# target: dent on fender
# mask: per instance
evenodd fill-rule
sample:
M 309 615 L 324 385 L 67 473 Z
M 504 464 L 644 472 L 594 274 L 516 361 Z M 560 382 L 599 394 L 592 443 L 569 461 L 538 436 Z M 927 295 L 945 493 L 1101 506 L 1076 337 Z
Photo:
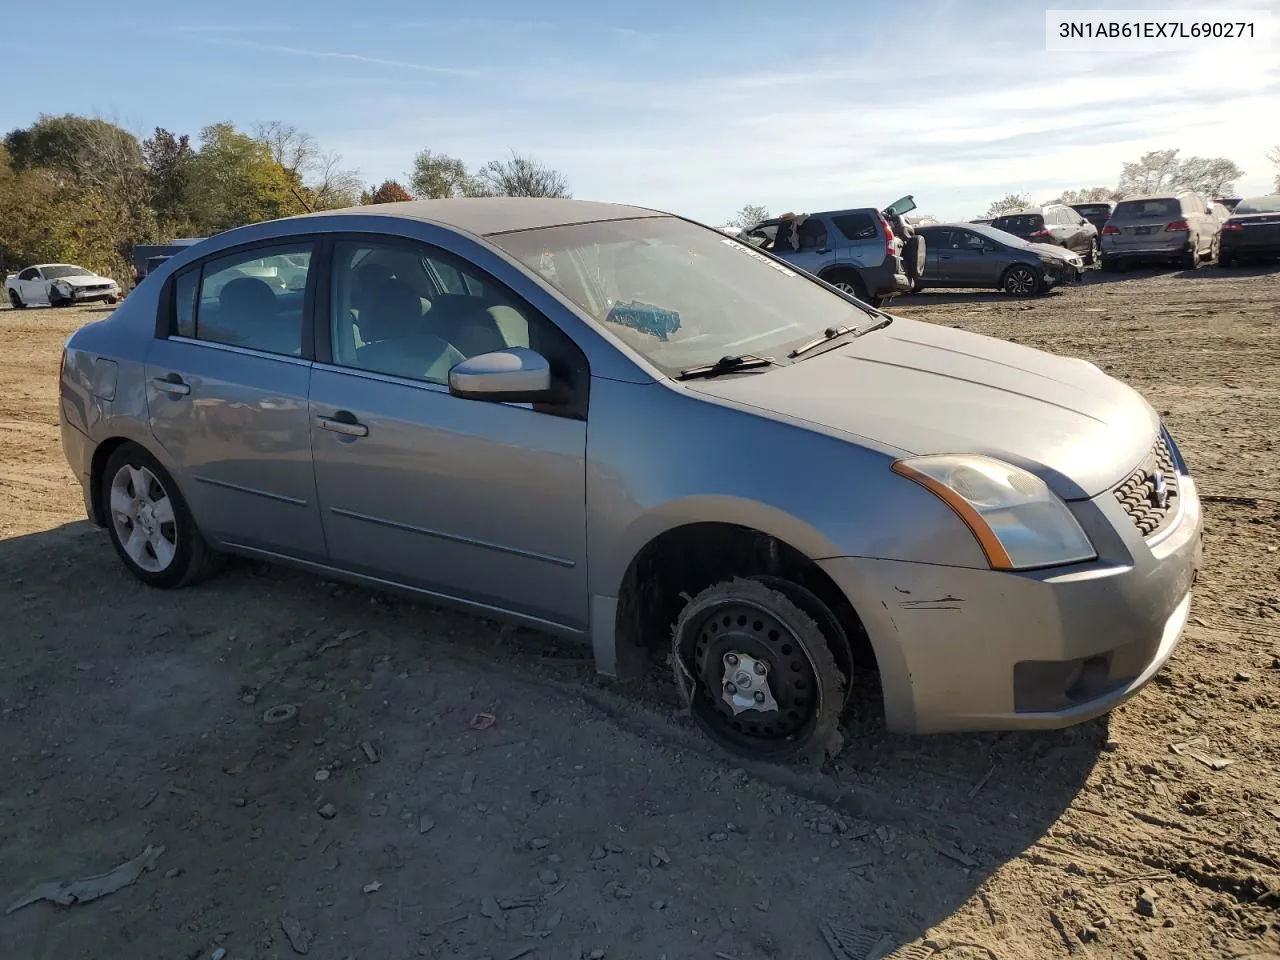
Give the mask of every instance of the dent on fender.
M 899 601 L 897 605 L 904 610 L 958 610 L 965 601 L 961 598 L 948 595 L 934 599 Z M 894 587 L 898 592 L 905 593 L 910 592 Z

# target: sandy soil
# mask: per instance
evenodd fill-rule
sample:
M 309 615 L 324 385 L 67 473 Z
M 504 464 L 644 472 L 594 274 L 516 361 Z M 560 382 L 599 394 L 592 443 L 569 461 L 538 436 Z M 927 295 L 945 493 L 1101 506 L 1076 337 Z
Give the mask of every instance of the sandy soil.
M 1110 718 L 1056 734 L 891 738 L 865 709 L 850 717 L 847 748 L 826 773 L 740 766 L 706 746 L 675 713 L 661 677 L 627 688 L 597 680 L 581 654 L 532 633 L 259 565 L 238 564 L 199 589 L 159 594 L 133 582 L 89 523 L 59 447 L 55 389 L 60 344 L 93 310 L 0 311 L 0 758 L 0 908 L 42 881 L 91 877 L 162 844 L 154 869 L 110 897 L 64 908 L 41 902 L 0 917 L 0 953 L 6 960 L 102 958 L 287 958 L 387 960 L 406 957 L 817 960 L 831 955 L 820 930 L 824 921 L 857 931 L 855 957 L 1033 960 L 1056 957 L 1215 958 L 1280 956 L 1280 553 L 1276 452 L 1280 426 L 1280 275 L 1276 270 L 1104 277 L 1031 303 L 980 294 L 926 294 L 898 304 L 899 312 L 1088 358 L 1145 392 L 1166 416 L 1207 499 L 1206 567 L 1183 644 L 1155 683 Z M 1231 765 L 1216 770 L 1170 751 L 1170 744 L 1203 734 Z M 293 719 L 265 724 L 264 710 L 292 703 Z M 489 729 L 471 729 L 480 712 L 497 718 Z

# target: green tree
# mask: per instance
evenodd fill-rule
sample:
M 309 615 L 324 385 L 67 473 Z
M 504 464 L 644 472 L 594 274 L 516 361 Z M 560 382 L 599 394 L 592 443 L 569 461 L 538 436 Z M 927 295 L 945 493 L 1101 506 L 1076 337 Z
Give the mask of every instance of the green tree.
M 1206 199 L 1232 191 L 1235 182 L 1245 173 L 1235 163 L 1224 157 L 1206 158 L 1195 156 L 1179 159 L 1177 148 L 1146 152 L 1137 161 L 1123 164 L 1118 190 L 1125 196 L 1144 195 L 1186 189 L 1194 190 Z
M 195 150 L 191 147 L 189 135 L 178 135 L 158 126 L 153 137 L 142 142 L 142 150 L 151 182 L 152 202 L 162 235 L 173 236 L 191 232 L 194 220 L 190 206 Z
M 379 186 L 371 191 L 365 191 L 360 198 L 360 204 L 375 204 L 406 201 L 414 199 L 412 195 L 398 182 L 394 180 L 386 180 Z
M 1052 203 L 1070 204 L 1100 202 L 1115 202 L 1122 198 L 1119 192 L 1112 188 L 1098 186 L 1096 187 L 1063 190 L 1058 196 L 1047 202 Z
M 415 155 L 412 170 L 408 173 L 409 186 L 415 196 L 421 199 L 442 199 L 483 195 L 483 188 L 473 175 L 468 172 L 462 160 L 424 148 Z
M 273 158 L 267 145 L 247 134 L 237 131 L 231 122 L 221 122 L 206 127 L 201 131 L 200 146 L 191 162 L 190 206 L 194 222 L 207 234 L 243 225 L 305 212 L 306 207 L 300 198 L 297 179 Z
M 767 207 L 763 205 L 751 204 L 745 204 L 729 219 L 722 226 L 744 229 L 751 227 L 768 219 L 770 215 Z
M 307 206 L 314 210 L 340 208 L 357 204 L 363 180 L 358 170 L 344 169 L 341 154 L 324 152 L 316 140 L 309 134 L 281 121 L 275 120 L 257 124 L 254 129 L 254 138 L 267 147 L 273 160 L 283 168 L 289 181 L 298 195 L 306 200 Z
M 1006 213 L 1032 206 L 1032 201 L 1028 194 L 1011 194 L 991 203 L 988 208 L 985 215 L 986 218 L 994 218 Z

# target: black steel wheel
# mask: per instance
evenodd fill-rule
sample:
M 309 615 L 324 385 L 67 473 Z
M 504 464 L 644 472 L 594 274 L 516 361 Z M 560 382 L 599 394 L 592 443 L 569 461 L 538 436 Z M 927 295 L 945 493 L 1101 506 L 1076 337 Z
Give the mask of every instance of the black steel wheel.
M 838 721 L 844 706 L 847 681 L 818 622 L 792 598 L 761 580 L 737 578 L 708 587 L 687 603 L 673 630 L 672 666 L 695 723 L 711 739 L 726 750 L 759 759 L 779 760 L 803 757 L 817 764 L 840 749 Z

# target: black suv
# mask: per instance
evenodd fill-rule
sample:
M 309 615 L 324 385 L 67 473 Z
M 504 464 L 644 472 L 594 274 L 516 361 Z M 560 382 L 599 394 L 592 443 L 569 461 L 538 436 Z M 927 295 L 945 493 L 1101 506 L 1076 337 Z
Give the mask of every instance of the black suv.
M 1099 229 L 1066 204 L 1048 204 L 1041 207 L 1029 208 L 1004 214 L 994 219 L 991 226 L 1033 243 L 1045 243 L 1060 246 L 1079 254 L 1086 264 L 1093 264 L 1098 260 L 1099 240 Z

